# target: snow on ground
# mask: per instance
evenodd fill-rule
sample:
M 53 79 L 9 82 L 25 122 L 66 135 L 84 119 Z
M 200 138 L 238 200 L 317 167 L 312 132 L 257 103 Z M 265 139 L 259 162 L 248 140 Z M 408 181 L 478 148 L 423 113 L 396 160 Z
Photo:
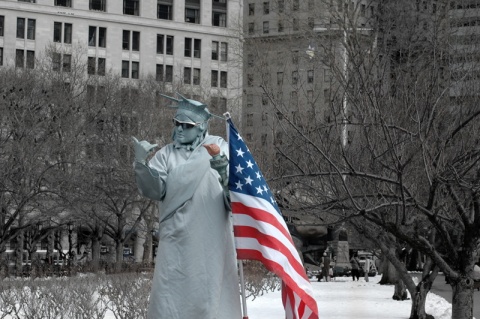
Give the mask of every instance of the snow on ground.
M 335 281 L 325 282 L 312 281 L 312 286 L 314 294 L 319 310 L 319 315 L 321 319 L 373 319 L 377 318 L 386 319 L 405 319 L 409 318 L 411 304 L 411 300 L 401 301 L 396 301 L 392 299 L 394 287 L 379 285 L 381 276 L 369 277 L 369 282 L 365 282 L 363 278 L 358 281 L 354 281 L 350 278 L 344 277 L 338 277 Z M 284 313 L 280 291 L 275 291 L 252 300 L 247 300 L 247 313 L 249 319 L 280 319 L 284 318 Z M 426 312 L 432 315 L 437 319 L 451 319 L 451 304 L 441 297 L 432 293 L 427 294 L 426 308 Z

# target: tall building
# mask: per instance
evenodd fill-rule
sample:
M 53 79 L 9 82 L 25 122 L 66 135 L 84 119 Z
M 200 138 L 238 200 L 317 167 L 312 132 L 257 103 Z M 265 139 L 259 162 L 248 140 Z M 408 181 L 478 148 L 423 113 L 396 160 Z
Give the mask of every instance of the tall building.
M 2 0 L 0 4 L 0 65 L 21 68 L 33 68 L 46 49 L 53 46 L 61 53 L 53 59 L 52 68 L 61 71 L 70 69 L 73 51 L 85 48 L 89 75 L 103 76 L 110 71 L 119 75 L 127 81 L 135 81 L 152 77 L 163 84 L 168 94 L 179 91 L 192 98 L 196 98 L 213 105 L 217 114 L 227 110 L 237 114 L 241 100 L 242 64 L 234 60 L 240 41 L 239 25 L 242 20 L 242 1 L 238 0 L 122 0 Z
M 302 1 L 298 0 L 287 1 L 283 0 L 246 0 L 243 13 L 245 41 L 244 54 L 244 72 L 243 125 L 245 138 L 252 143 L 252 147 L 264 152 L 268 159 L 276 143 L 285 143 L 286 132 L 282 121 L 288 120 L 302 127 L 310 126 L 314 129 L 329 126 L 338 119 L 339 114 L 334 114 L 333 109 L 341 107 L 344 102 L 343 88 L 334 73 L 345 68 L 345 40 L 347 24 L 354 26 L 356 30 L 363 29 L 367 30 L 374 19 L 376 6 L 375 1 L 356 0 L 352 1 L 339 0 L 335 1 L 317 0 Z

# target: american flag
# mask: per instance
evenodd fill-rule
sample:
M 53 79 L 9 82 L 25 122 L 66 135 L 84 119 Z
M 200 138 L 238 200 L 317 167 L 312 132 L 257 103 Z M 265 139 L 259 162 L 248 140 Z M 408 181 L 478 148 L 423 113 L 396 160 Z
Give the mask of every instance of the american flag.
M 305 271 L 301 260 L 275 199 L 253 157 L 243 140 L 230 119 L 228 119 L 229 135 L 229 186 L 233 218 L 236 249 L 238 259 L 258 260 L 262 262 L 266 268 L 278 275 L 282 281 L 282 299 L 287 319 L 319 319 L 317 305 L 312 292 L 311 285 Z

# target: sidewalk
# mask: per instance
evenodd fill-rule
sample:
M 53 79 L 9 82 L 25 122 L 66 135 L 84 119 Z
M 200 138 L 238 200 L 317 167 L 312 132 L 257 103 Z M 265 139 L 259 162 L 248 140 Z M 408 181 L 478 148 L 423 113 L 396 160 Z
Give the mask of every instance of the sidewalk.
M 382 286 L 378 284 L 382 276 L 375 277 L 370 277 L 368 283 L 362 278 L 358 281 L 354 281 L 349 277 L 338 277 L 335 281 L 327 282 L 312 281 L 312 287 L 318 306 L 320 319 L 408 319 L 410 314 L 411 304 L 411 300 L 401 301 L 394 301 L 392 298 L 394 290 L 394 286 Z M 284 318 L 284 314 L 280 291 L 276 291 L 259 297 L 252 301 L 251 298 L 247 300 L 248 319 L 280 319 Z M 427 294 L 426 311 L 437 319 L 451 319 L 451 304 L 444 299 L 432 293 Z

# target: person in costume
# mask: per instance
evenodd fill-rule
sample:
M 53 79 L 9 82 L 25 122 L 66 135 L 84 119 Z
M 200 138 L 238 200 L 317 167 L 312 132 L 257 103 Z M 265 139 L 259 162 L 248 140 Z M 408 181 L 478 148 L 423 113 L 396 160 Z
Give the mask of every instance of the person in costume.
M 146 159 L 157 146 L 146 141 L 139 141 L 133 137 L 135 156 L 134 169 L 138 188 L 141 195 L 159 202 L 159 239 L 148 312 L 148 319 L 242 319 L 241 311 L 237 268 L 229 203 L 225 189 L 228 160 L 228 146 L 223 137 L 208 135 L 208 122 L 212 116 L 205 104 L 184 97 L 178 94 L 179 99 L 162 95 L 173 101 L 177 110 L 173 120 L 174 125 L 173 142 L 161 148 L 147 163 Z

